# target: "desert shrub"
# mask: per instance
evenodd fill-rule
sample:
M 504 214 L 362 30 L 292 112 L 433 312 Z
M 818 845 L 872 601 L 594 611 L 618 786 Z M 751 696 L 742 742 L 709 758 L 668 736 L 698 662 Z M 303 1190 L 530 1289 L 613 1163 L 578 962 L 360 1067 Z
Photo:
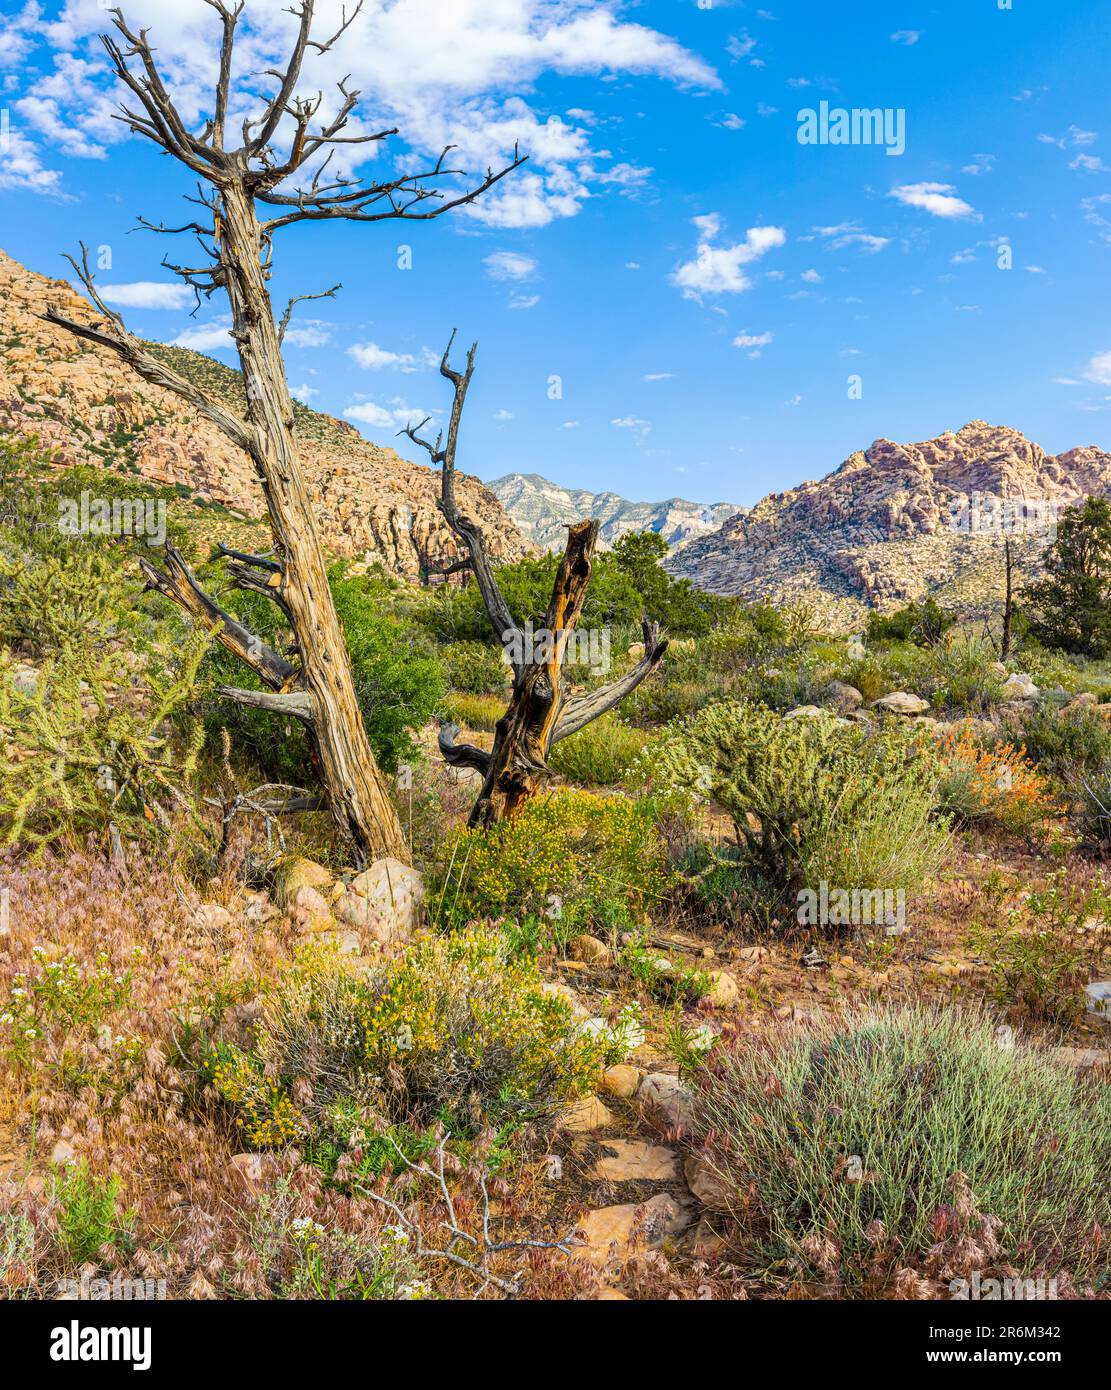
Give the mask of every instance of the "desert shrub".
M 686 726 L 661 740 L 653 758 L 656 785 L 696 792 L 717 801 L 731 817 L 737 837 L 740 866 L 750 871 L 773 910 L 806 888 L 817 889 L 822 880 L 837 886 L 914 889 L 935 869 L 949 839 L 946 823 L 933 817 L 937 776 L 934 761 L 919 731 L 893 724 L 868 733 L 859 726 L 843 726 L 830 716 L 785 721 L 763 706 L 725 702 L 707 708 Z
M 130 611 L 138 595 L 138 586 L 126 579 L 118 559 L 102 549 L 73 546 L 71 555 L 39 557 L 25 551 L 10 557 L 0 554 L 0 640 L 11 644 L 26 643 L 38 656 L 75 646 L 99 647 L 125 630 Z
M 612 553 L 619 572 L 630 581 L 640 597 L 644 614 L 678 637 L 699 636 L 708 632 L 727 616 L 737 601 L 700 592 L 686 579 L 674 579 L 662 566 L 669 552 L 668 543 L 659 533 L 647 531 L 626 533 L 615 541 Z
M 114 972 L 107 952 L 100 952 L 92 965 L 81 962 L 70 952 L 48 961 L 44 948 L 35 949 L 31 971 L 15 975 L 0 1008 L 0 1061 L 42 1084 L 44 1078 L 76 1092 L 87 1087 L 101 1095 L 122 1093 L 136 1077 L 144 1043 L 138 1038 L 120 1033 L 107 1025 L 129 1003 L 131 974 Z
M 864 654 L 842 668 L 836 678 L 859 689 L 866 704 L 894 690 L 909 690 L 929 699 L 938 687 L 937 668 L 933 653 L 910 642 L 892 642 L 868 648 Z
M 1004 678 L 996 668 L 997 657 L 991 643 L 983 637 L 951 634 L 933 648 L 940 684 L 938 694 L 942 703 L 975 713 L 985 713 L 1003 698 L 1002 690 Z
M 1030 610 L 1030 630 L 1047 647 L 1100 658 L 1111 655 L 1111 505 L 1105 497 L 1089 496 L 1083 506 L 1066 509 L 1060 520 L 1054 541 L 1042 554 L 1043 576 L 1025 588 L 1022 595 L 1023 603 Z
M 968 726 L 950 726 L 938 738 L 937 749 L 942 768 L 938 792 L 939 806 L 962 824 L 992 824 L 1017 833 L 1044 827 L 1057 810 L 1051 797 L 1048 783 L 1030 763 L 1024 747 L 1002 742 L 988 747 L 980 746 Z
M 193 629 L 170 660 L 158 661 L 153 653 L 140 663 L 131 688 L 118 683 L 120 658 L 78 645 L 45 662 L 30 685 L 13 677 L 10 659 L 0 655 L 0 834 L 7 845 L 22 840 L 40 847 L 55 839 L 103 829 L 113 821 L 136 832 L 169 828 L 169 807 L 188 806 L 204 731 L 189 718 L 188 709 L 197 692 L 198 670 L 208 645 L 208 633 Z
M 266 991 L 252 1051 L 218 1047 L 210 1063 L 214 1087 L 235 1109 L 247 1140 L 258 1148 L 298 1140 L 345 1147 L 363 1144 L 383 1118 L 430 1121 L 440 1114 L 472 1133 L 486 1123 L 541 1115 L 590 1089 L 609 1054 L 610 1038 L 581 1030 L 567 1001 L 545 992 L 536 963 L 526 958 L 508 960 L 505 938 L 491 928 L 418 939 L 399 959 L 362 975 L 348 971 L 334 954 L 307 952 Z
M 1107 1250 L 1099 1235 L 1111 1218 L 1111 1196 L 1104 1178 L 1111 1158 L 1111 1089 L 1089 1083 L 1034 1049 L 1000 1047 L 992 1021 L 976 1013 L 919 1009 L 851 1015 L 839 1022 L 714 1049 L 697 1104 L 704 1157 L 718 1176 L 748 1259 L 759 1268 L 821 1284 L 844 1295 L 895 1293 L 911 1284 L 921 1296 L 946 1296 L 945 1279 L 1010 1264 L 1024 1273 L 1089 1275 L 1106 1266 Z M 954 1254 L 949 1239 L 965 1235 L 963 1258 L 972 1268 L 941 1272 Z M 962 1204 L 978 1217 L 962 1230 L 956 1219 Z
M 1086 1010 L 1085 984 L 1103 968 L 1107 955 L 1111 902 L 1102 884 L 1092 888 L 1070 884 L 1061 870 L 1021 894 L 1018 903 L 1007 906 L 1007 884 L 993 875 L 981 888 L 981 899 L 968 932 L 968 945 L 984 962 L 989 974 L 991 997 L 999 1004 L 1038 1022 L 1065 1028 L 1080 1021 Z
M 329 570 L 329 582 L 351 661 L 355 692 L 375 758 L 390 773 L 402 763 L 419 761 L 420 750 L 412 734 L 433 716 L 447 685 L 433 644 L 421 629 L 392 610 L 392 588 L 375 575 L 348 575 L 342 564 Z M 314 779 L 307 739 L 299 725 L 283 716 L 244 708 L 215 695 L 204 705 L 205 724 L 213 738 L 226 727 L 239 754 L 264 779 L 311 786 Z M 292 637 L 277 606 L 260 595 L 231 590 L 220 595 L 219 601 L 257 636 L 281 651 Z M 256 688 L 260 683 L 231 653 L 214 646 L 202 674 L 215 686 L 221 683 Z
M 920 646 L 935 646 L 956 622 L 956 617 L 939 606 L 934 599 L 928 598 L 921 604 L 913 603 L 890 614 L 870 613 L 867 620 L 866 637 L 869 642 L 913 642 Z
M 1066 713 L 1045 702 L 1039 702 L 1021 717 L 1021 736 L 1029 756 L 1043 774 L 1054 779 L 1063 787 L 1067 788 L 1111 765 L 1111 723 L 1091 707 L 1080 706 Z
M 625 723 L 611 712 L 553 746 L 548 762 L 557 772 L 577 783 L 588 786 L 606 786 L 621 782 L 648 742 L 648 734 Z
M 453 692 L 443 698 L 442 709 L 451 720 L 463 727 L 489 732 L 493 731 L 497 723 L 507 711 L 506 699 L 496 695 L 478 695 Z
M 448 685 L 452 691 L 473 695 L 504 694 L 509 680 L 509 671 L 498 648 L 475 640 L 447 643 L 438 650 Z
M 594 922 L 627 924 L 643 918 L 664 891 L 667 881 L 665 848 L 655 820 L 659 808 L 650 801 L 563 789 L 528 800 L 514 816 L 485 831 L 461 829 L 447 847 L 443 868 L 429 898 L 441 922 L 460 924 L 484 918 L 532 916 L 547 921 L 556 940 L 564 939 Z
M 62 1169 L 55 1177 L 55 1195 L 60 1209 L 56 1239 L 61 1253 L 71 1267 L 76 1267 L 96 1260 L 103 1247 L 129 1242 L 134 1214 L 119 1211 L 120 1178 L 115 1175 L 105 1178 L 92 1175 L 84 1163 Z

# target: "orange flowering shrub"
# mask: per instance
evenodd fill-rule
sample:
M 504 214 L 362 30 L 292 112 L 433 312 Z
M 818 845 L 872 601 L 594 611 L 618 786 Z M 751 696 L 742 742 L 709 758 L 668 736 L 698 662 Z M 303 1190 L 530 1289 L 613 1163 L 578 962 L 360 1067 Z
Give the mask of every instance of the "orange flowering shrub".
M 991 823 L 1012 831 L 1026 831 L 1042 828 L 1060 811 L 1051 799 L 1049 783 L 1027 758 L 1025 746 L 1004 743 L 989 747 L 979 746 L 970 727 L 957 725 L 947 730 L 939 737 L 938 752 L 943 768 L 939 791 L 942 807 L 966 823 Z

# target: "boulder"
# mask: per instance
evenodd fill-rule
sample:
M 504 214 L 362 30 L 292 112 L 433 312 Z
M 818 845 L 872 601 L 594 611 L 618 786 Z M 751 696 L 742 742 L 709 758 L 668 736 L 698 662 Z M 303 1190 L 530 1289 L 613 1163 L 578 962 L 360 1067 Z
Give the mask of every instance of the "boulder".
M 299 891 L 305 887 L 312 888 L 323 894 L 329 893 L 336 875 L 316 861 L 301 856 L 289 855 L 279 860 L 273 869 L 273 895 L 277 903 L 284 908 L 292 906 L 295 902 Z
M 930 708 L 929 701 L 911 693 L 903 691 L 894 691 L 872 702 L 870 708 L 877 709 L 882 712 L 905 716 L 920 715 L 926 713 Z
M 198 925 L 208 932 L 221 932 L 230 929 L 233 920 L 230 911 L 220 904 L 213 902 L 201 903 L 196 910 L 194 916 Z
M 600 1089 L 605 1093 L 617 1098 L 626 1099 L 633 1097 L 640 1083 L 643 1073 L 637 1068 L 628 1064 L 616 1064 L 606 1069 L 601 1078 Z
M 613 1125 L 614 1117 L 598 1096 L 589 1096 L 570 1105 L 559 1115 L 559 1124 L 566 1130 L 572 1133 L 588 1133 Z
M 1030 676 L 1020 673 L 1013 673 L 1004 683 L 1002 687 L 1002 693 L 1005 699 L 1012 700 L 1024 700 L 1036 698 L 1039 693 L 1039 689 Z
M 335 901 L 333 908 L 336 917 L 345 924 L 367 934 L 385 946 L 408 941 L 415 930 L 418 910 L 424 894 L 423 879 L 419 871 L 393 858 L 383 858 L 372 863 L 370 867 L 352 879 L 345 893 Z
M 619 1266 L 629 1259 L 638 1248 L 658 1249 L 669 1236 L 678 1234 L 689 1224 L 690 1216 L 673 1198 L 664 1193 L 659 1193 L 643 1204 L 631 1203 L 607 1207 L 586 1213 L 576 1230 L 583 1243 L 571 1253 L 583 1256 L 597 1268 Z
M 713 1210 L 724 1211 L 729 1209 L 732 1194 L 728 1185 L 711 1165 L 698 1155 L 690 1153 L 684 1163 L 684 1175 L 692 1195 L 704 1206 Z
M 740 991 L 734 976 L 722 970 L 713 970 L 707 973 L 710 981 L 710 989 L 705 997 L 718 1008 L 735 1008 L 740 1001 Z
M 306 885 L 299 888 L 292 905 L 292 917 L 299 930 L 305 932 L 322 932 L 334 930 L 335 923 L 327 902 L 322 893 L 313 887 Z
M 675 1181 L 679 1175 L 678 1159 L 674 1149 L 650 1144 L 639 1140 L 607 1139 L 601 1142 L 602 1155 L 597 1161 L 593 1174 L 600 1180 L 617 1182 L 632 1181 L 653 1181 L 666 1182 Z
M 848 684 L 835 680 L 830 682 L 825 691 L 825 697 L 830 704 L 841 713 L 847 714 L 859 708 L 863 702 L 863 696 L 858 689 Z
M 783 721 L 801 718 L 813 718 L 822 716 L 826 711 L 814 705 L 803 705 L 786 712 L 782 716 Z
M 659 1112 L 670 1128 L 681 1130 L 689 1126 L 693 1118 L 693 1096 L 676 1075 L 658 1072 L 646 1075 L 636 1093 L 638 1102 Z

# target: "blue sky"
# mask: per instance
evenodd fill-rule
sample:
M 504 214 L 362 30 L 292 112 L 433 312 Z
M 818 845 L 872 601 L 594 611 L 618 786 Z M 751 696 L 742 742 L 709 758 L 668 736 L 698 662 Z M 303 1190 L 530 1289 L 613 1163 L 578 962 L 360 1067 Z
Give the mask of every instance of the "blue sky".
M 286 352 L 290 383 L 313 406 L 350 419 L 373 441 L 398 445 L 396 429 L 449 403 L 433 361 L 453 327 L 481 344 L 458 463 L 487 480 L 513 470 L 540 472 L 559 483 L 651 499 L 675 495 L 745 503 L 825 473 L 876 437 L 923 440 L 976 417 L 1017 427 L 1053 453 L 1089 442 L 1111 447 L 1111 30 L 1105 1 L 951 0 L 947 3 L 681 0 L 605 5 L 568 0 L 369 0 L 339 52 L 306 75 L 306 91 L 351 72 L 369 123 L 401 124 L 403 137 L 360 171 L 370 175 L 455 140 L 469 169 L 496 163 L 518 137 L 531 160 L 478 209 L 425 224 L 298 226 L 278 234 L 273 301 L 343 283 L 339 297 L 301 306 Z M 191 177 L 109 118 L 115 96 L 95 34 L 107 21 L 98 0 L 0 1 L 0 95 L 8 146 L 0 160 L 0 247 L 39 272 L 59 275 L 79 239 L 110 250 L 111 267 L 98 276 L 138 334 L 194 344 L 234 364 L 216 299 L 191 318 L 159 260 L 187 256 L 168 239 L 131 231 L 137 215 L 173 223 Z M 202 121 L 219 22 L 202 0 L 141 0 L 125 7 L 134 24 L 147 24 L 187 119 Z M 880 145 L 801 145 L 798 112 L 829 106 L 904 112 L 905 152 L 893 157 Z M 242 101 L 266 86 L 250 76 L 282 53 L 291 21 L 276 0 L 247 0 Z M 339 10 L 321 3 L 321 28 Z

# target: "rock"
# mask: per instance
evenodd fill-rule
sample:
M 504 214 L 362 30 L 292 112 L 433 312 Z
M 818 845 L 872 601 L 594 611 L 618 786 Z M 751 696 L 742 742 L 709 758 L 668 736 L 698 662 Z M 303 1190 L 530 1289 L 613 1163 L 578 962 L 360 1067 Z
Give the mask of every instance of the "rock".
M 704 1214 L 693 1228 L 683 1239 L 684 1246 L 695 1259 L 710 1259 L 718 1256 L 726 1249 L 727 1241 L 715 1228 L 710 1218 Z
M 614 1123 L 614 1116 L 597 1096 L 592 1095 L 569 1106 L 559 1115 L 560 1126 L 572 1133 L 588 1133 L 608 1127 Z
M 784 721 L 800 718 L 813 718 L 820 717 L 827 712 L 814 705 L 803 705 L 786 712 L 781 716 Z
M 419 871 L 393 858 L 384 858 L 376 861 L 351 881 L 347 891 L 334 905 L 335 914 L 344 923 L 368 934 L 384 946 L 408 941 L 415 930 L 418 910 L 424 894 L 423 879 Z
M 725 971 L 719 970 L 713 970 L 707 973 L 711 984 L 709 990 L 705 997 L 718 1008 L 735 1008 L 740 1000 L 740 990 L 734 977 Z
M 228 909 L 214 902 L 201 903 L 196 910 L 194 916 L 198 926 L 207 931 L 215 932 L 226 931 L 232 926 L 233 918 Z
M 1052 1054 L 1056 1060 L 1082 1073 L 1105 1068 L 1111 1066 L 1111 1050 L 1060 1046 L 1052 1049 Z
M 669 1073 L 656 1072 L 645 1076 L 636 1094 L 637 1101 L 659 1112 L 671 1128 L 680 1130 L 689 1126 L 693 1118 L 693 1097 L 677 1076 Z
M 1098 698 L 1094 693 L 1085 691 L 1077 695 L 1061 707 L 1058 711 L 1060 715 L 1069 715 L 1098 705 Z
M 872 702 L 870 708 L 893 714 L 906 716 L 924 714 L 930 709 L 929 701 L 911 693 L 903 691 L 894 691 Z
M 230 1161 L 231 1165 L 249 1187 L 258 1187 L 269 1181 L 275 1176 L 277 1169 L 276 1161 L 272 1155 L 260 1153 L 245 1153 L 234 1155 Z
M 758 962 L 764 959 L 768 954 L 768 949 L 761 945 L 753 945 L 741 948 L 736 953 L 738 958 L 747 962 Z
M 654 1181 L 667 1182 L 676 1180 L 679 1176 L 678 1159 L 674 1150 L 666 1147 L 654 1145 L 638 1140 L 606 1139 L 601 1144 L 603 1152 L 594 1169 L 595 1176 L 602 1180 L 618 1182 L 629 1181 Z
M 689 1154 L 684 1163 L 684 1177 L 693 1196 L 704 1206 L 716 1211 L 725 1211 L 729 1209 L 733 1195 L 729 1186 L 713 1167 L 706 1160 L 695 1154 Z
M 576 936 L 570 943 L 568 949 L 569 954 L 573 960 L 589 964 L 605 965 L 610 963 L 612 957 L 609 949 L 605 943 L 586 933 Z
M 825 697 L 840 713 L 847 714 L 858 709 L 863 704 L 863 696 L 858 689 L 848 684 L 835 680 L 830 682 L 825 691 Z
M 562 982 L 544 981 L 541 986 L 541 993 L 547 996 L 560 999 L 569 1006 L 576 1017 L 584 1019 L 588 1017 L 588 1012 L 570 987 Z
M 645 655 L 645 646 L 643 642 L 633 642 L 628 649 L 628 655 L 633 662 L 639 661 Z
M 627 1261 L 638 1248 L 658 1249 L 669 1236 L 679 1234 L 689 1223 L 690 1217 L 669 1194 L 659 1193 L 643 1204 L 631 1203 L 612 1206 L 590 1212 L 580 1220 L 577 1232 L 584 1243 L 572 1252 L 587 1259 L 597 1268 L 611 1268 Z
M 23 695 L 32 697 L 37 693 L 39 678 L 38 670 L 33 666 L 25 663 L 17 663 L 12 667 L 9 677 L 11 687 Z
M 1002 690 L 1003 697 L 1010 700 L 1019 700 L 1034 699 L 1040 691 L 1030 676 L 1019 673 L 1014 673 L 1003 683 Z
M 56 1167 L 74 1162 L 76 1158 L 76 1152 L 72 1145 L 64 1139 L 60 1139 L 55 1144 L 52 1150 L 50 1162 Z
M 634 1095 L 640 1083 L 643 1074 L 638 1068 L 627 1064 L 617 1064 L 606 1069 L 601 1078 L 600 1089 L 605 1093 L 617 1098 L 628 1099 Z
M 295 925 L 303 932 L 313 933 L 334 930 L 335 923 L 327 902 L 321 892 L 308 885 L 300 887 L 292 904 L 292 915 Z
M 325 895 L 331 888 L 336 875 L 316 861 L 303 857 L 290 855 L 279 860 L 273 871 L 273 894 L 276 902 L 285 909 L 295 904 L 299 891 L 303 888 L 313 888 Z
M 593 1301 L 630 1301 L 627 1295 L 618 1289 L 606 1288 L 597 1293 Z

